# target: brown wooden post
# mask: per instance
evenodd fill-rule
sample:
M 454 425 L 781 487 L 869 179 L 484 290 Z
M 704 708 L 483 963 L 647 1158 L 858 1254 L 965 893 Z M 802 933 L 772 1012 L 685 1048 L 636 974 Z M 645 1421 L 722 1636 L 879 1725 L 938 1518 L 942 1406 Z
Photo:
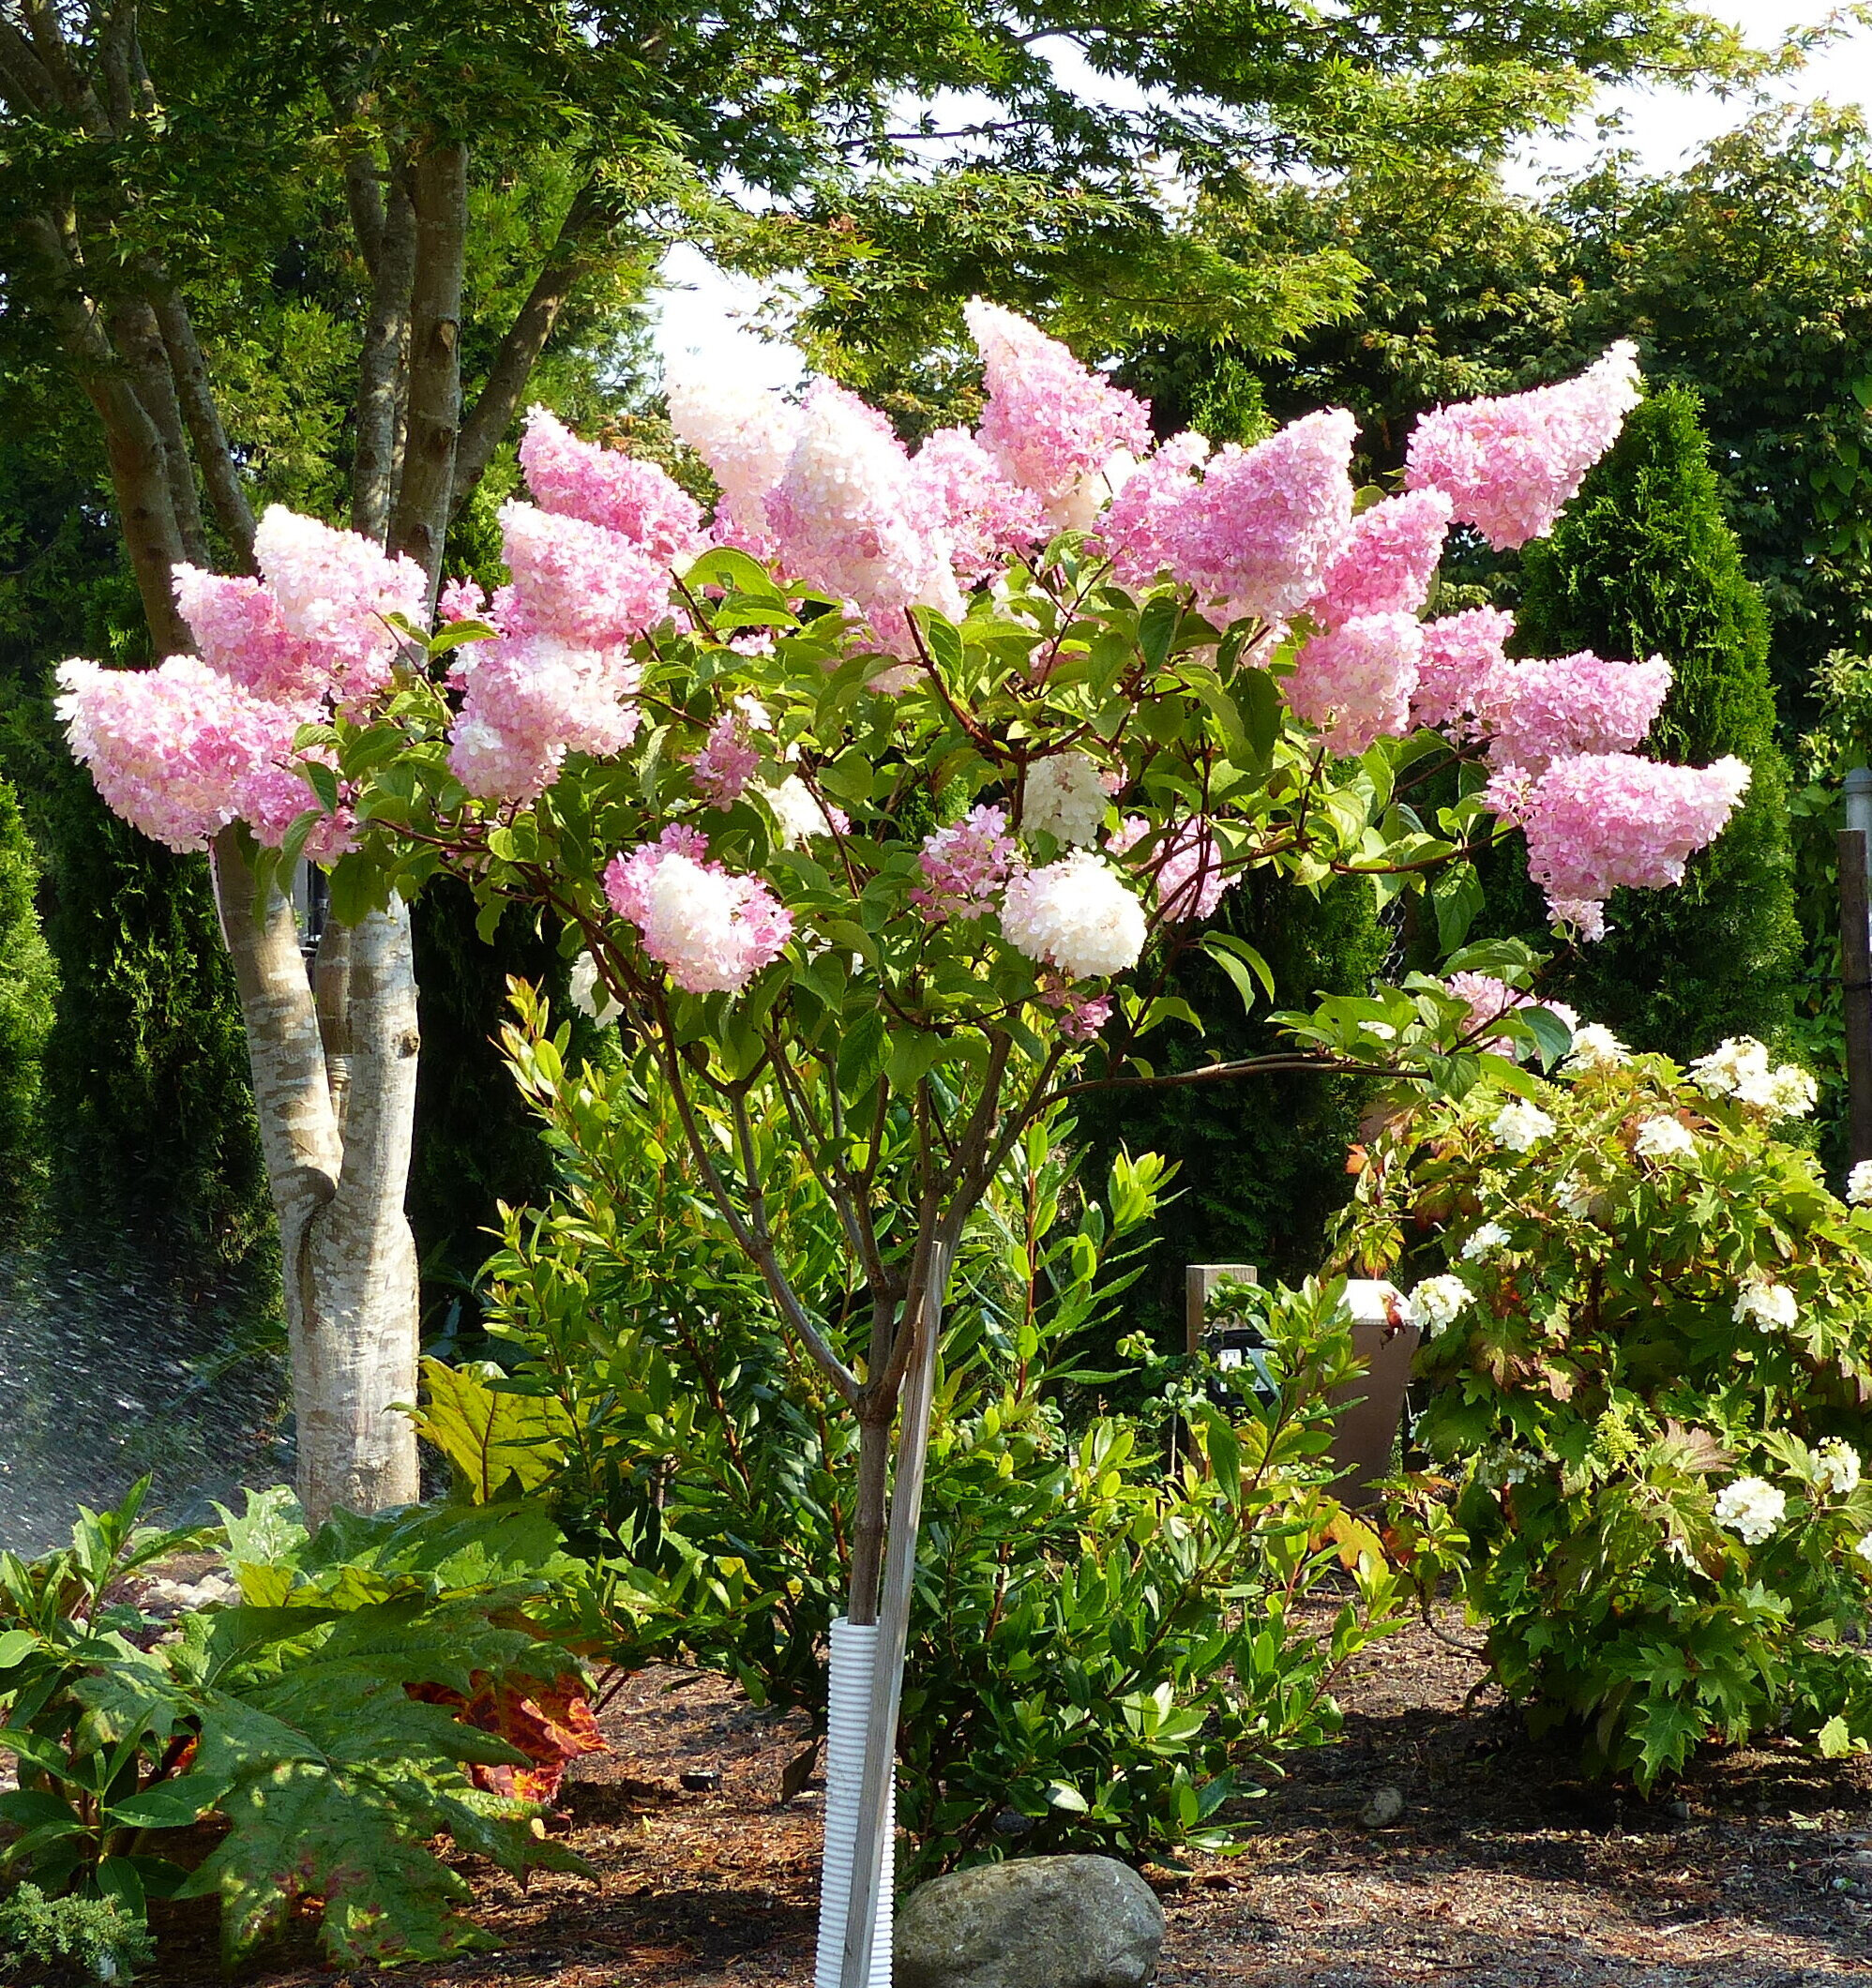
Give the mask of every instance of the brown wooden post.
M 1226 1280 L 1258 1283 L 1258 1267 L 1245 1264 L 1191 1264 L 1185 1269 L 1186 1352 L 1194 1354 L 1200 1350 L 1204 1332 L 1208 1302 L 1216 1286 Z
M 1866 836 L 1858 829 L 1845 829 L 1837 836 L 1841 926 L 1842 984 L 1849 1097 L 1849 1151 L 1853 1165 L 1872 1158 L 1872 929 L 1868 928 Z

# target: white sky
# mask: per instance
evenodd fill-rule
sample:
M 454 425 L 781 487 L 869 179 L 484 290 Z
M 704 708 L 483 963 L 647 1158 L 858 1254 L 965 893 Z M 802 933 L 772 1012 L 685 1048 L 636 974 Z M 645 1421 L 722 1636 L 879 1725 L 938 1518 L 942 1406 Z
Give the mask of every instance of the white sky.
M 664 258 L 662 285 L 651 300 L 657 309 L 657 344 L 667 364 L 728 373 L 753 384 L 780 388 L 797 384 L 804 370 L 793 348 L 761 339 L 746 327 L 768 294 L 764 284 L 718 270 L 694 247 L 679 244 Z M 1725 100 L 1712 92 L 1623 88 L 1606 90 L 1568 134 L 1539 140 L 1510 170 L 1511 183 L 1532 192 L 1546 175 L 1576 173 L 1587 163 L 1599 142 L 1595 119 L 1615 112 L 1624 122 L 1617 142 L 1637 151 L 1649 169 L 1665 173 L 1684 164 L 1698 147 L 1744 121 L 1755 106 L 1744 98 Z M 1822 97 L 1872 108 L 1872 29 L 1858 26 L 1849 37 L 1813 57 L 1801 75 L 1769 86 L 1777 101 L 1804 101 Z M 1735 22 L 1761 49 L 1774 48 L 1788 31 L 1826 17 L 1827 0 L 1702 0 L 1706 11 Z M 1124 87 L 1092 76 L 1068 49 L 1055 63 L 1075 85 L 1108 101 L 1125 100 Z

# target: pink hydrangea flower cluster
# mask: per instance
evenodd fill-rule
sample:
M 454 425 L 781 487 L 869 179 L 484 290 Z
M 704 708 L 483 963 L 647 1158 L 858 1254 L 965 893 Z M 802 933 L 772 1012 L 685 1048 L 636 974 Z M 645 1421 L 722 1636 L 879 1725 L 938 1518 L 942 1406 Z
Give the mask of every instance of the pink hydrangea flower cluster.
M 665 567 L 680 566 L 693 559 L 706 544 L 700 505 L 659 466 L 617 449 L 607 449 L 583 442 L 546 409 L 536 405 L 530 410 L 519 457 L 530 490 L 541 509 L 604 527 L 639 547 Z
M 642 671 L 623 647 L 593 649 L 542 635 L 507 635 L 481 646 L 458 666 L 468 686 L 461 710 L 450 733 L 449 767 L 470 791 L 485 799 L 529 801 L 551 784 L 569 751 L 606 757 L 623 751 L 636 735 L 641 715 L 632 700 Z
M 784 474 L 799 427 L 799 414 L 778 395 L 713 373 L 704 378 L 676 372 L 666 382 L 669 417 L 674 433 L 699 455 L 714 475 L 723 493 L 710 525 L 715 539 L 764 559 L 772 555 L 775 544 L 765 513 L 765 500 Z
M 316 806 L 310 787 L 286 765 L 301 713 L 256 697 L 201 657 L 177 655 L 151 670 L 116 670 L 77 658 L 61 665 L 56 710 L 75 758 L 89 768 L 101 797 L 113 811 L 156 840 L 181 851 L 203 850 L 215 833 L 237 819 L 248 819 L 276 847 L 293 819 Z M 350 822 L 334 821 L 322 840 L 341 843 Z
M 975 297 L 965 309 L 968 326 L 984 361 L 988 398 L 979 429 L 980 444 L 999 462 L 1009 480 L 1038 497 L 1054 529 L 1089 527 L 1127 461 L 1114 464 L 1122 451 L 1128 459 L 1143 454 L 1152 443 L 1147 409 L 1135 397 L 1105 381 L 1079 363 L 1067 349 L 1017 314 Z
M 761 763 L 761 753 L 751 743 L 749 723 L 742 713 L 732 711 L 722 714 L 711 729 L 702 747 L 688 759 L 696 787 L 712 806 L 722 809 L 733 805 Z
M 975 918 L 994 909 L 994 896 L 1004 887 L 1019 857 L 1019 844 L 1007 834 L 1008 819 L 1004 807 L 977 805 L 960 821 L 934 832 L 924 843 L 917 861 L 926 881 L 908 893 L 928 922 L 937 923 L 952 917 Z
M 205 660 L 222 674 L 265 700 L 292 705 L 309 714 L 324 698 L 358 701 L 387 685 L 400 640 L 385 618 L 397 613 L 419 624 L 425 615 L 426 583 L 422 570 L 407 558 L 390 558 L 369 541 L 274 505 L 266 510 L 256 532 L 254 550 L 262 579 L 210 574 L 185 563 L 176 565 L 173 580 L 177 606 Z
M 1472 736 L 1499 703 L 1499 681 L 1508 665 L 1504 646 L 1515 627 L 1513 615 L 1493 608 L 1477 608 L 1422 624 L 1417 679 L 1412 694 L 1411 721 L 1413 726 L 1447 728 L 1458 736 Z
M 921 603 L 959 618 L 965 605 L 951 565 L 949 534 L 913 493 L 908 456 L 883 416 L 846 389 L 823 378 L 808 387 L 793 449 L 778 484 L 766 495 L 766 514 L 781 565 L 797 579 L 859 604 L 886 651 L 911 658 L 916 653 L 903 610 Z
M 1162 916 L 1173 922 L 1202 921 L 1213 915 L 1225 894 L 1240 881 L 1240 872 L 1225 869 L 1212 832 L 1205 822 L 1187 822 L 1172 834 L 1156 867 L 1157 904 Z
M 1193 472 L 1201 467 L 1212 451 L 1206 437 L 1188 429 L 1166 441 L 1132 473 L 1120 489 L 1098 524 L 1098 539 L 1113 558 L 1115 575 L 1122 586 L 1145 588 L 1171 566 L 1181 507 L 1197 500 Z
M 657 842 L 613 857 L 603 874 L 603 887 L 613 911 L 638 926 L 645 954 L 667 968 L 674 985 L 692 993 L 738 992 L 755 974 L 780 956 L 793 931 L 793 916 L 758 878 L 732 873 L 706 858 L 706 839 L 684 824 L 671 824 Z
M 1352 489 L 1348 473 L 1357 428 L 1352 416 L 1341 409 L 1304 416 L 1247 449 L 1230 444 L 1213 456 L 1200 483 L 1192 482 L 1164 521 L 1164 541 L 1171 572 L 1203 592 L 1228 601 L 1230 616 L 1253 616 L 1268 622 L 1281 622 L 1318 595 L 1330 563 L 1346 543 L 1352 524 Z
M 1468 1031 L 1486 1029 L 1516 1008 L 1531 1004 L 1531 996 L 1492 975 L 1461 971 L 1447 977 L 1445 984 L 1452 995 L 1468 1004 Z M 1477 1037 L 1471 1046 L 1489 1053 L 1507 1054 L 1513 1048 L 1512 1039 L 1501 1036 Z
M 1612 662 L 1584 652 L 1564 658 L 1510 663 L 1496 673 L 1487 700 L 1486 715 L 1492 719 L 1491 757 L 1500 764 L 1517 766 L 1532 774 L 1543 771 L 1555 761 L 1578 755 L 1623 753 L 1642 742 L 1660 710 L 1673 679 L 1670 666 L 1659 655 L 1641 663 Z
M 1414 614 L 1425 605 L 1451 520 L 1452 502 L 1444 492 L 1430 488 L 1378 502 L 1353 518 L 1350 537 L 1328 563 L 1320 593 L 1306 604 L 1306 611 L 1322 628 L 1333 628 L 1355 618 L 1389 614 Z
M 1577 493 L 1587 471 L 1610 445 L 1639 394 L 1635 346 L 1621 340 L 1583 373 L 1566 382 L 1521 394 L 1435 409 L 1417 423 L 1408 448 L 1406 482 L 1412 490 L 1436 487 L 1450 496 L 1457 518 L 1477 528 L 1498 550 L 1517 548 L 1550 530 L 1561 509 Z
M 1491 809 L 1521 825 L 1526 834 L 1530 874 L 1542 885 L 1554 914 L 1592 937 L 1602 936 L 1604 901 L 1616 887 L 1662 888 L 1681 883 L 1686 860 L 1719 835 L 1749 785 L 1750 769 L 1732 756 L 1705 768 L 1664 764 L 1625 754 L 1609 753 L 1563 758 L 1532 779 L 1518 769 L 1505 769 L 1489 783 L 1485 797 Z
M 78 660 L 64 665 L 57 708 L 75 756 L 88 766 L 106 805 L 151 836 L 179 850 L 200 850 L 222 826 L 245 819 L 262 841 L 278 846 L 294 820 L 318 806 L 313 791 L 294 769 L 294 734 L 330 704 L 355 705 L 387 685 L 401 640 L 386 619 L 393 614 L 421 623 L 427 587 L 420 568 L 361 539 L 274 506 L 263 516 L 254 545 L 262 579 L 217 576 L 179 564 L 174 572 L 177 605 L 199 646 L 200 655 L 170 657 L 153 671 L 114 671 Z M 314 828 L 305 847 L 314 857 L 332 857 L 347 847 L 355 823 L 343 806 Z
M 974 434 L 959 427 L 941 429 L 928 436 L 908 465 L 913 501 L 946 532 L 955 578 L 964 586 L 977 585 L 995 572 L 1009 553 L 1025 554 L 1050 535 L 1046 511 L 1036 494 L 1012 481 Z
M 1059 1033 L 1070 1042 L 1085 1043 L 1095 1039 L 1109 1023 L 1114 1006 L 1110 995 L 1090 996 L 1049 975 L 1043 980 L 1038 998 L 1042 1004 L 1057 1012 Z
M 511 594 L 504 590 L 501 619 L 510 633 L 537 632 L 593 648 L 627 641 L 660 622 L 668 613 L 672 577 L 667 562 L 602 525 L 511 500 L 500 508 L 504 555 L 512 576 Z
M 1424 627 L 1412 614 L 1390 612 L 1357 616 L 1310 638 L 1302 647 L 1286 685 L 1288 704 L 1296 715 L 1321 729 L 1331 750 L 1344 754 L 1363 752 L 1377 737 L 1399 735 L 1409 729 L 1411 699 L 1418 681 Z

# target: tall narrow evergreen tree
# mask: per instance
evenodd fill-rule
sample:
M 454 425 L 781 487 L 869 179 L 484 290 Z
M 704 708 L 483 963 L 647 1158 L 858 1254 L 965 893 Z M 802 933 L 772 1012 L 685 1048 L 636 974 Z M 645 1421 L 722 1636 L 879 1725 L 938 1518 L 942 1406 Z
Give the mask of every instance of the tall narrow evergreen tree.
M 1771 628 L 1759 591 L 1744 575 L 1737 540 L 1725 520 L 1695 393 L 1676 386 L 1653 393 L 1630 417 L 1615 448 L 1597 465 L 1552 536 L 1528 548 L 1517 632 L 1522 654 L 1554 656 L 1589 649 L 1610 658 L 1638 660 L 1659 653 L 1674 667 L 1674 684 L 1646 748 L 1659 758 L 1702 764 L 1732 753 L 1754 769 L 1749 794 L 1722 836 L 1690 862 L 1683 889 L 1666 893 L 1616 892 L 1609 904 L 1608 938 L 1567 965 L 1558 992 L 1641 1048 L 1694 1057 L 1733 1033 L 1774 1039 L 1790 1022 L 1801 940 L 1793 906 L 1785 761 L 1774 742 L 1775 706 L 1768 665 Z M 1520 929 L 1538 929 L 1539 911 L 1524 903 Z

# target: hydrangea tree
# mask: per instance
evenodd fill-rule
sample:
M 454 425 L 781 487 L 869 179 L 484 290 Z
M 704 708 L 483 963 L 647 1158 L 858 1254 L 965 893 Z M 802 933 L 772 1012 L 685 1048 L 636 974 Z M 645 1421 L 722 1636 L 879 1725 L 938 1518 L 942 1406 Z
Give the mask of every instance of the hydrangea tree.
M 1520 823 L 1557 917 L 1590 933 L 1614 885 L 1668 885 L 1729 816 L 1746 769 L 1667 767 L 1635 755 L 1669 679 L 1660 661 L 1508 661 L 1509 618 L 1487 610 L 1423 620 L 1453 520 L 1512 546 L 1547 528 L 1637 395 L 1628 347 L 1565 385 L 1427 418 L 1400 493 L 1354 490 L 1351 415 L 1316 413 L 1250 447 L 1153 437 L 1146 409 L 1011 312 L 979 302 L 968 313 L 989 385 L 980 428 L 940 431 L 910 455 L 877 411 L 823 379 L 796 405 L 719 381 L 672 383 L 671 418 L 721 488 L 711 518 L 654 465 L 592 447 L 536 413 L 521 454 L 532 498 L 502 512 L 510 585 L 446 588 L 430 634 L 401 567 L 339 534 L 275 514 L 262 526 L 264 584 L 182 576 L 180 597 L 203 652 L 138 677 L 68 665 L 64 707 L 74 745 L 123 813 L 182 848 L 248 824 L 259 891 L 305 851 L 332 866 L 333 902 L 364 950 L 394 944 L 401 903 L 442 870 L 469 879 L 491 924 L 516 903 L 556 920 L 588 986 L 666 1072 L 710 1203 L 862 1432 L 850 1618 L 881 1625 L 862 1841 L 880 1843 L 943 1303 L 962 1227 L 1026 1124 L 1082 1088 L 1219 1080 L 1301 1062 L 1421 1077 L 1460 1090 L 1485 1066 L 1526 1085 L 1497 1039 L 1562 1048 L 1565 1029 L 1540 1008 L 1474 1017 L 1465 993 L 1423 978 L 1298 1017 L 1292 1052 L 1157 1077 L 1147 1060 L 1153 1028 L 1189 1012 L 1161 990 L 1166 963 L 1203 944 L 1252 1002 L 1265 970 L 1251 950 L 1201 926 L 1245 870 L 1270 868 L 1302 890 L 1349 873 L 1396 895 Z M 758 1087 L 777 1098 L 838 1221 L 849 1258 L 844 1306 L 816 1314 L 784 1273 L 749 1103 Z M 879 1864 L 856 1860 L 846 1979 L 862 1975 Z M 1418 799 L 1453 751 L 1467 763 L 1460 802 L 1436 809 Z

